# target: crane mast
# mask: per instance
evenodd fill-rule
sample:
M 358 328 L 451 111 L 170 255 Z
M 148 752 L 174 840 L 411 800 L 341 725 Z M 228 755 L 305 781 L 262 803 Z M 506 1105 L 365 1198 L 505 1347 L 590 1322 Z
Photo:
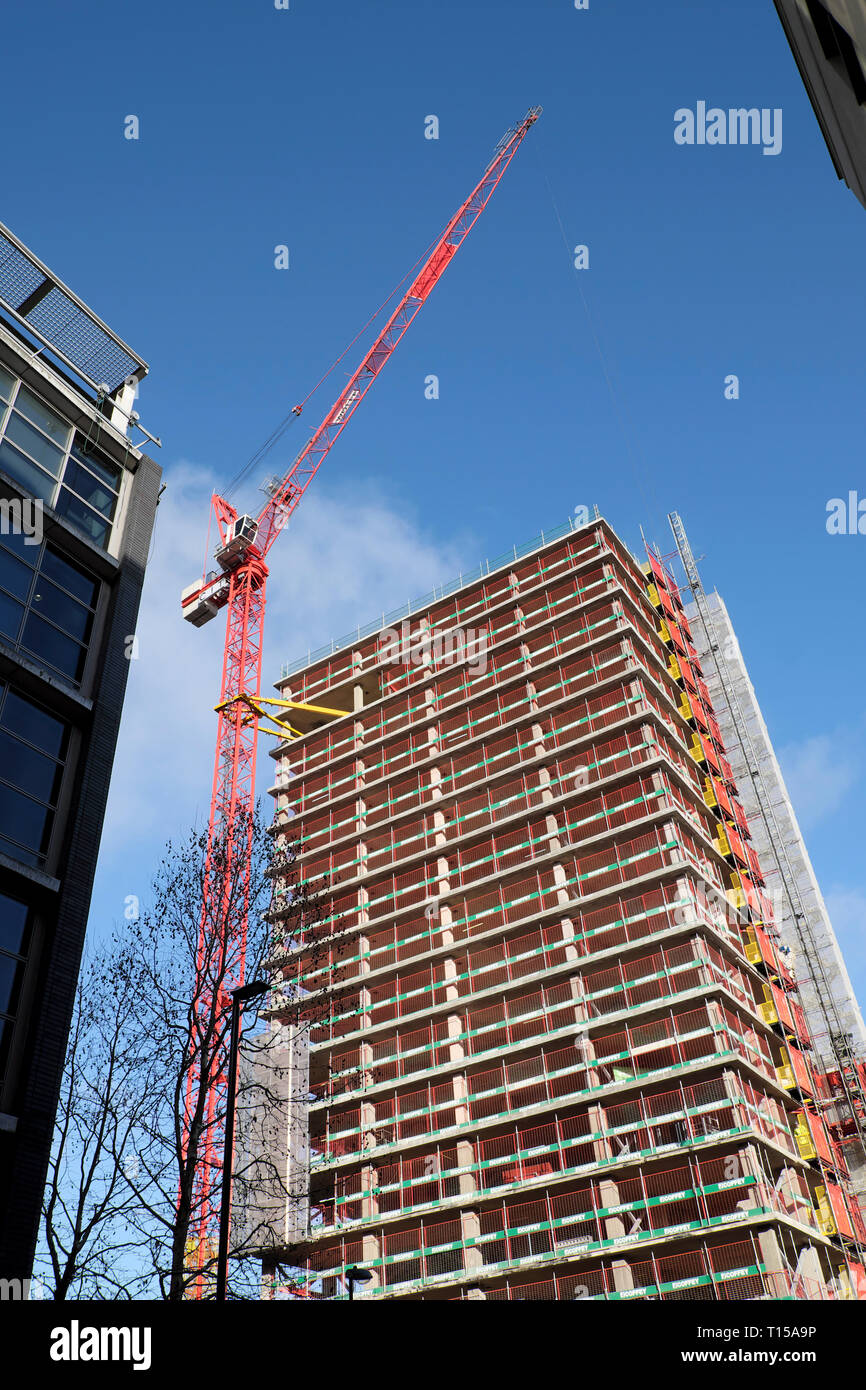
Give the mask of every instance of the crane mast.
M 204 1034 L 215 1007 L 229 1006 L 229 990 L 243 983 L 245 959 L 257 737 L 268 553 L 328 454 L 484 209 L 542 108 L 536 105 L 504 135 L 480 180 L 447 225 L 410 286 L 324 418 L 280 482 L 270 487 L 270 496 L 257 518 L 239 514 L 227 500 L 215 493 L 211 503 L 220 542 L 214 555 L 220 568 L 192 584 L 181 596 L 183 616 L 195 626 L 201 626 L 224 608 L 228 609 L 218 717 L 218 725 L 197 958 L 196 1014 Z M 221 1128 L 226 1086 L 227 1059 L 218 1047 L 205 1060 L 206 1109 L 197 1159 L 187 1269 L 198 1272 L 193 1296 L 204 1296 L 204 1271 L 213 1248 L 221 1170 Z M 202 1091 L 202 1061 L 194 1043 L 186 1090 L 184 1153 L 190 1141 L 190 1120 Z M 215 943 L 220 964 L 217 1001 L 208 982 Z

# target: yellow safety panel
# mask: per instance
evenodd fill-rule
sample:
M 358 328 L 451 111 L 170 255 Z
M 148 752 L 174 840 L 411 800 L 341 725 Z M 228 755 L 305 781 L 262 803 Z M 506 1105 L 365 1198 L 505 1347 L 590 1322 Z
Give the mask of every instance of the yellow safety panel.
M 801 1118 L 795 1127 L 794 1135 L 801 1157 L 807 1160 L 811 1160 L 817 1158 L 817 1153 L 810 1130 L 805 1120 Z

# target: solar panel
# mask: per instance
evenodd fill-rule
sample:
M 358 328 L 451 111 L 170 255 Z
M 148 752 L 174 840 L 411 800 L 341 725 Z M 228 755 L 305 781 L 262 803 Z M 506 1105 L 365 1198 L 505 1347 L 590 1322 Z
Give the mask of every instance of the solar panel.
M 107 384 L 111 394 L 131 375 L 141 379 L 147 372 L 147 364 L 120 339 L 6 228 L 0 223 L 0 305 L 94 389 Z

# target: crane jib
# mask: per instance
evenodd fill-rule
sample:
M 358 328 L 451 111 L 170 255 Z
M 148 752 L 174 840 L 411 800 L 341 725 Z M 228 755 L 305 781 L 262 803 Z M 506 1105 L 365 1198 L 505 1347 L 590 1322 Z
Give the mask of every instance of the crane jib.
M 423 269 L 409 292 L 409 297 L 424 301 L 458 248 L 450 242 L 445 242 L 437 250 Z
M 246 837 L 238 867 L 241 900 L 250 886 L 249 848 L 255 800 L 255 775 L 265 607 L 266 555 L 329 451 L 488 202 L 527 131 L 542 111 L 535 106 L 504 138 L 478 184 L 441 233 L 436 246 L 338 399 L 280 482 L 267 488 L 270 498 L 258 520 L 242 515 L 216 494 L 212 500 L 221 542 L 215 553 L 223 573 L 213 571 L 199 579 L 182 594 L 183 617 L 199 627 L 225 606 L 228 613 L 209 826 L 202 913 L 199 926 L 199 960 L 206 960 L 213 935 L 234 955 L 233 977 L 241 985 L 245 972 L 246 907 L 231 921 L 223 906 L 227 902 L 225 869 L 218 853 L 221 835 Z M 224 1045 L 205 1060 L 192 1047 L 187 1077 L 182 1146 L 188 1152 L 194 1104 L 204 1091 L 208 1120 L 200 1143 L 193 1181 L 194 1195 L 186 1262 L 191 1281 L 188 1296 L 202 1299 L 208 1290 L 223 1173 L 219 1150 L 224 1127 L 219 1101 L 227 1086 L 227 1057 Z M 197 980 L 196 1027 L 205 1028 L 215 995 L 204 974 Z

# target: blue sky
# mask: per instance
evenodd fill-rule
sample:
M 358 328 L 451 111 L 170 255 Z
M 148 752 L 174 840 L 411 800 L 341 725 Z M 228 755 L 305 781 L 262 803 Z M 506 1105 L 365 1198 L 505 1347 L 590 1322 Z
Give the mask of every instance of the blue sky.
M 670 551 L 667 510 L 681 511 L 708 585 L 724 593 L 861 996 L 866 992 L 866 881 L 862 781 L 866 751 L 862 577 L 866 538 L 826 534 L 827 500 L 861 488 L 865 394 L 861 385 L 866 213 L 837 178 L 770 0 L 730 0 L 723 6 L 680 0 L 591 0 L 586 12 L 563 0 L 414 3 L 293 0 L 285 12 L 268 0 L 134 6 L 48 1 L 4 16 L 4 86 L 3 220 L 152 364 L 138 406 L 167 472 L 92 913 L 93 932 L 104 931 L 130 894 L 143 894 L 161 841 L 207 813 L 221 625 L 196 633 L 180 620 L 175 593 L 202 568 L 210 488 L 225 484 L 340 351 L 470 191 L 504 129 L 536 102 L 545 108 L 486 212 L 331 456 L 273 555 L 265 683 L 284 661 L 595 501 L 634 549 L 640 527 Z M 675 145 L 674 111 L 697 104 L 783 109 L 783 148 L 774 158 L 755 147 Z M 337 391 L 328 384 L 266 470 L 288 463 Z M 575 272 L 556 215 L 569 243 L 589 246 L 590 269 Z M 290 270 L 274 269 L 274 246 L 289 246 Z M 439 116 L 440 139 L 424 140 L 425 116 Z M 140 139 L 124 140 L 124 118 L 138 115 Z M 740 399 L 724 399 L 724 378 L 739 376 Z M 425 377 L 439 376 L 440 399 L 424 399 Z

